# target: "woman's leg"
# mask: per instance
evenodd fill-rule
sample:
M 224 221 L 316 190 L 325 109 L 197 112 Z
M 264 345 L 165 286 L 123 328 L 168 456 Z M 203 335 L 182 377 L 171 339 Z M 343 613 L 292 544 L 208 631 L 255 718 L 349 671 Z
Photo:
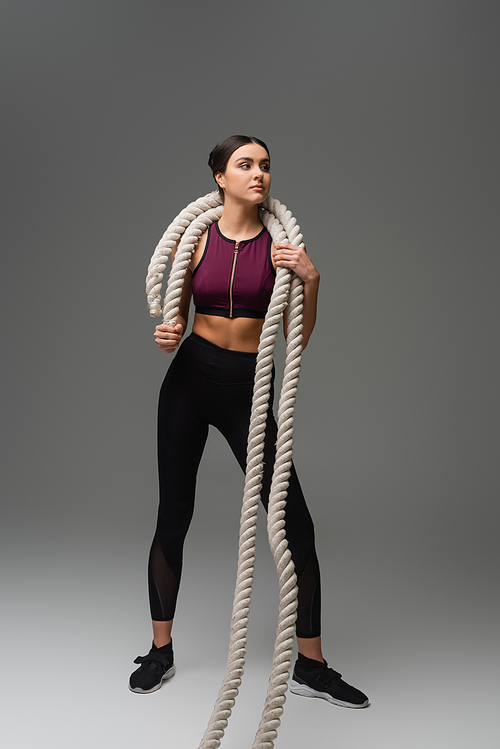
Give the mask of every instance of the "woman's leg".
M 308 657 L 322 661 L 320 631 L 321 603 L 319 566 L 315 549 L 314 526 L 304 498 L 294 466 L 292 466 L 289 484 L 285 522 L 285 529 L 298 580 L 298 604 L 296 630 L 299 651 Z M 221 391 L 218 400 L 218 418 L 213 422 L 228 442 L 241 467 L 245 471 L 249 419 L 253 386 L 233 385 L 229 389 L 220 384 Z M 264 470 L 261 496 L 263 504 L 267 510 L 275 453 L 277 428 L 271 407 L 268 416 L 264 453 Z
M 159 648 L 169 642 L 181 577 L 183 545 L 193 515 L 197 472 L 208 434 L 208 425 L 202 413 L 204 399 L 209 398 L 209 393 L 201 393 L 205 383 L 199 375 L 184 363 L 185 357 L 177 354 L 166 376 L 160 392 L 158 412 L 158 460 L 160 495 L 157 526 L 149 557 L 148 574 L 150 604 L 155 643 Z
M 157 527 L 149 555 L 148 576 L 150 603 L 154 637 L 152 648 L 146 656 L 138 656 L 134 662 L 141 665 L 130 675 L 129 688 L 135 693 L 149 693 L 158 690 L 164 681 L 172 677 L 175 672 L 171 632 L 181 575 L 183 545 L 194 510 L 196 475 L 208 432 L 208 425 L 203 416 L 203 403 L 210 400 L 210 394 L 203 390 L 205 383 L 188 364 L 186 341 L 178 352 L 167 373 L 160 392 L 158 412 L 158 459 L 160 494 Z

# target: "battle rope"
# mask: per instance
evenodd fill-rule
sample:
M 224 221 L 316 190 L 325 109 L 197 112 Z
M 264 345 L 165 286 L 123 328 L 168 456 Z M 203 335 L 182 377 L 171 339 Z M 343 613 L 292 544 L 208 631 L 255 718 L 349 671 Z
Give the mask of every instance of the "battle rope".
M 280 599 L 277 632 L 269 685 L 261 721 L 251 749 L 273 749 L 285 701 L 290 668 L 297 607 L 297 581 L 284 529 L 286 499 L 292 460 L 293 434 L 293 416 L 301 364 L 302 334 L 303 282 L 287 268 L 278 268 L 274 287 L 259 342 L 248 440 L 245 485 L 241 517 L 237 576 L 231 624 L 229 649 L 226 674 L 199 749 L 215 749 L 219 747 L 240 686 L 244 668 L 248 619 L 253 580 L 257 515 L 262 483 L 265 429 L 270 392 L 274 352 L 281 319 L 287 307 L 287 338 L 285 368 L 278 410 L 278 432 L 275 461 L 269 499 L 267 526 L 270 546 L 275 560 L 279 578 Z M 164 322 L 174 325 L 177 317 L 185 274 L 194 250 L 201 235 L 209 225 L 220 218 L 223 208 L 219 194 L 216 190 L 189 204 L 170 224 L 155 250 L 149 266 L 146 282 L 149 309 L 152 316 L 161 316 L 161 285 L 168 257 L 176 245 L 177 250 L 168 283 L 163 310 Z M 269 196 L 263 204 L 261 219 L 275 243 L 286 241 L 304 247 L 303 239 L 296 221 L 284 205 Z

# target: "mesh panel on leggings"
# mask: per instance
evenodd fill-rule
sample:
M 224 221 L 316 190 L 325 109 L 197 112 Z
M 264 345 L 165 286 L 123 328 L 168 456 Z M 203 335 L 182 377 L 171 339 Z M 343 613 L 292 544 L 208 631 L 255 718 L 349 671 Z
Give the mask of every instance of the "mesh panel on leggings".
M 178 590 L 179 582 L 177 578 L 166 561 L 161 548 L 157 533 L 155 535 L 152 544 L 149 557 L 148 574 L 148 579 L 151 613 L 152 619 L 156 621 L 170 621 L 173 617 Z
M 296 627 L 296 633 L 298 637 L 304 637 L 309 638 L 321 635 L 320 626 L 321 593 L 320 586 L 320 574 L 319 565 L 315 550 L 313 549 L 309 557 L 305 567 L 298 580 L 298 605 Z

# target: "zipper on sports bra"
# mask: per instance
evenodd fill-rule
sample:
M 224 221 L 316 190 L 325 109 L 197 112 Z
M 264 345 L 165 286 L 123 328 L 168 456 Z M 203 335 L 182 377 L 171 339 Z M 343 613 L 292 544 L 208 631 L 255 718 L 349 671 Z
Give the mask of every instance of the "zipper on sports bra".
M 229 295 L 230 299 L 230 310 L 229 317 L 232 318 L 233 316 L 233 294 L 234 280 L 237 260 L 240 242 L 235 242 L 235 245 L 233 259 L 231 274 L 230 283 Z

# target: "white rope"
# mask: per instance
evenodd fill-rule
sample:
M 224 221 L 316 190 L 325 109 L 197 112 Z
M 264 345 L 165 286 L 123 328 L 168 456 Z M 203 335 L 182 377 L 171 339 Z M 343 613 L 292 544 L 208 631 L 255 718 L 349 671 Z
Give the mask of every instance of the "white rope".
M 237 575 L 230 634 L 230 640 L 226 673 L 199 749 L 218 749 L 240 687 L 245 661 L 247 628 L 253 580 L 257 515 L 262 483 L 265 430 L 270 393 L 274 352 L 282 316 L 287 306 L 287 348 L 284 375 L 278 410 L 278 432 L 275 461 L 268 505 L 268 534 L 279 577 L 280 598 L 277 633 L 268 690 L 261 720 L 252 749 L 272 749 L 283 710 L 289 676 L 297 607 L 297 581 L 284 529 L 286 500 L 292 460 L 294 408 L 300 371 L 302 338 L 303 282 L 287 268 L 278 268 L 274 287 L 259 342 L 248 440 L 245 484 L 241 516 Z M 177 317 L 186 269 L 201 235 L 210 224 L 221 216 L 223 208 L 218 191 L 208 194 L 187 206 L 172 222 L 160 241 L 150 262 L 146 286 L 151 316 L 161 315 L 161 290 L 163 275 L 168 257 L 174 247 L 178 246 L 168 283 L 163 310 L 164 321 L 173 325 Z M 275 243 L 286 241 L 304 247 L 303 239 L 296 221 L 284 205 L 269 197 L 264 203 L 261 219 Z

